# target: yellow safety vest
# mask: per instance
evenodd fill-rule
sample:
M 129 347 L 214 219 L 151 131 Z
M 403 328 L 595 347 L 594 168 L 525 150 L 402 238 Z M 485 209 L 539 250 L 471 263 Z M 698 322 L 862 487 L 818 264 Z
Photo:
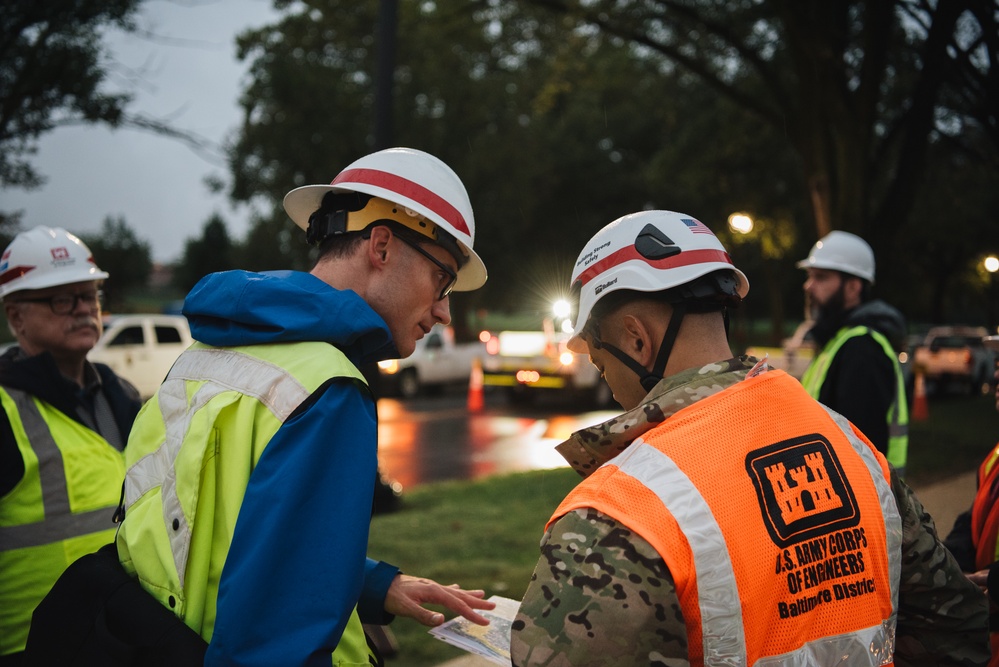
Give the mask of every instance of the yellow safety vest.
M 77 559 L 113 541 L 115 526 L 112 519 L 120 497 L 125 470 L 122 454 L 98 434 L 46 403 L 20 390 L 0 387 L 0 401 L 9 421 L 26 470 L 23 478 L 0 502 L 0 656 L 24 650 L 33 611 L 67 567 Z
M 117 539 L 120 560 L 127 571 L 138 577 L 143 587 L 210 643 L 214 629 L 219 581 L 249 477 L 270 440 L 292 412 L 330 377 L 352 377 L 364 383 L 364 377 L 341 352 L 328 343 L 306 342 L 216 349 L 197 342 L 179 357 L 153 399 L 146 403 L 133 426 L 125 456 L 128 464 L 124 497 L 126 516 Z M 369 650 L 355 606 L 331 661 L 335 665 L 369 665 Z M 198 516 L 210 517 L 208 521 L 196 522 Z
M 896 353 L 884 335 L 865 326 L 857 326 L 850 328 L 843 328 L 836 335 L 823 349 L 806 370 L 801 381 L 805 389 L 813 398 L 817 399 L 833 359 L 842 345 L 851 338 L 863 335 L 870 335 L 882 348 L 891 361 L 894 369 L 896 382 L 896 395 L 885 418 L 889 429 L 889 438 L 886 458 L 893 465 L 900 476 L 904 475 L 907 459 L 908 437 L 908 405 L 904 382 Z

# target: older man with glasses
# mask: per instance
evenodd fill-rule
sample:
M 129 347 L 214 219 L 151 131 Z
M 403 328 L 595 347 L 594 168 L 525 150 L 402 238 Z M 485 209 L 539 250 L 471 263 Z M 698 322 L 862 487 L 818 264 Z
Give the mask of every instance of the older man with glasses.
M 100 285 L 109 275 L 97 267 L 89 250 L 78 238 L 62 229 L 41 226 L 17 235 L 0 258 L 0 294 L 9 326 L 18 343 L 0 358 L 0 542 L 0 666 L 19 664 L 34 608 L 65 569 L 76 559 L 114 540 L 114 526 L 112 518 L 119 501 L 124 473 L 122 450 L 141 403 L 136 389 L 105 366 L 88 362 L 86 356 L 102 334 Z

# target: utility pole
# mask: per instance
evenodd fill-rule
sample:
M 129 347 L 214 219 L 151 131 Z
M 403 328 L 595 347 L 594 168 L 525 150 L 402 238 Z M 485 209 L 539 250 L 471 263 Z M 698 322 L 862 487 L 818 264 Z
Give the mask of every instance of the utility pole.
M 376 34 L 377 44 L 377 54 L 375 80 L 375 104 L 374 149 L 379 150 L 395 146 L 393 115 L 393 98 L 398 4 L 398 0 L 381 0 Z

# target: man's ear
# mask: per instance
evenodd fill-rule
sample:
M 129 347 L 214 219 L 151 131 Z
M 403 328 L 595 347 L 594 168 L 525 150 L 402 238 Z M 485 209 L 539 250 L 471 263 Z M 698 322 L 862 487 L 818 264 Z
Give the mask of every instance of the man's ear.
M 843 279 L 843 289 L 844 301 L 847 307 L 851 307 L 860 303 L 863 286 L 863 282 L 861 278 L 853 276 L 845 275 Z
M 20 329 L 22 317 L 20 308 L 18 304 L 11 302 L 6 302 L 3 304 L 6 317 L 11 329 L 17 331 Z
M 379 225 L 370 229 L 370 236 L 367 241 L 366 247 L 369 260 L 374 267 L 382 267 L 388 260 L 390 248 L 390 242 L 393 236 L 391 231 L 387 226 Z
M 620 348 L 623 352 L 637 361 L 640 365 L 647 367 L 652 363 L 655 345 L 652 338 L 651 332 L 642 320 L 634 314 L 626 314 L 621 317 L 620 328 L 621 333 Z

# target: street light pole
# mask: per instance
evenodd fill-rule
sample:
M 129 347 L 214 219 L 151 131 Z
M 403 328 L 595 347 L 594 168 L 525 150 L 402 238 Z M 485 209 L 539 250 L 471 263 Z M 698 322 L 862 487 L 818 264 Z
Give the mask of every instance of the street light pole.
M 996 302 L 997 300 L 997 280 L 996 275 L 999 270 L 999 257 L 991 255 L 983 259 L 983 265 L 989 276 L 989 282 L 987 298 L 988 327 L 990 335 L 997 334 Z

